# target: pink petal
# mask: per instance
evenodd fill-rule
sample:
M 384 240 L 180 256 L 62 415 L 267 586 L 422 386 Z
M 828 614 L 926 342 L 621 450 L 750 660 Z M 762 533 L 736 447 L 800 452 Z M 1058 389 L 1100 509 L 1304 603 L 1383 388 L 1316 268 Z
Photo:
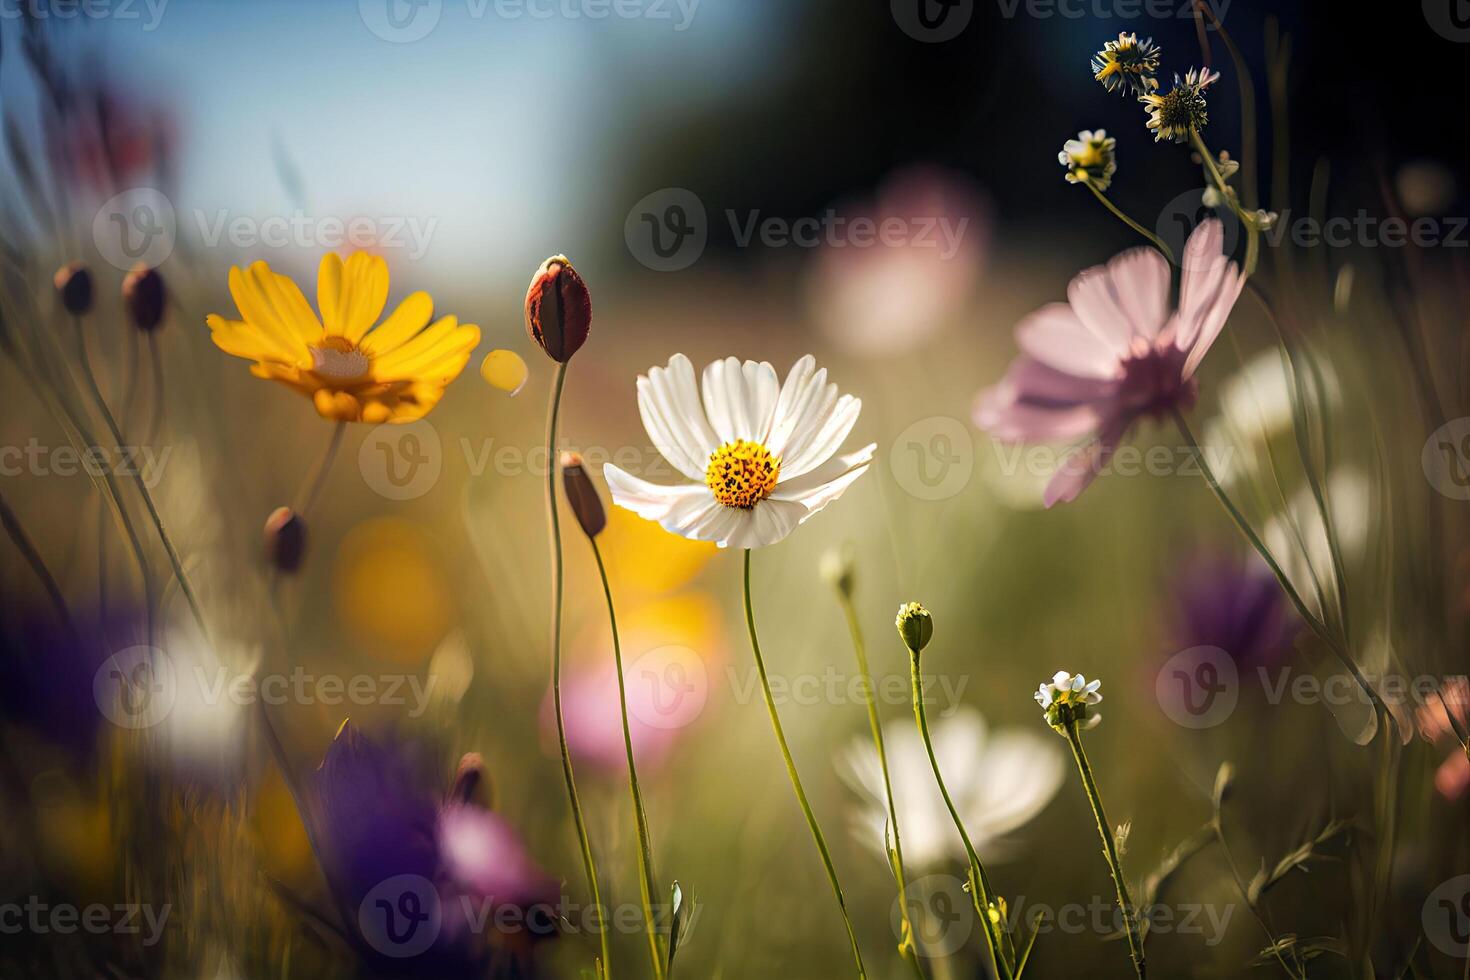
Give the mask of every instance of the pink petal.
M 1093 332 L 1087 329 L 1074 311 L 1067 304 L 1051 303 L 1029 315 L 1016 328 L 1017 343 L 1025 353 L 1063 373 L 1094 379 L 1109 379 L 1117 376 L 1120 370 L 1118 354 Z
M 1050 508 L 1059 502 L 1072 502 L 1095 480 L 1116 449 L 1126 429 L 1126 424 L 1117 420 L 1108 423 L 1095 439 L 1075 449 L 1066 456 L 1044 490 L 1043 501 L 1045 507 Z
M 1108 263 L 1108 272 L 1121 309 L 1137 332 L 1149 339 L 1156 337 L 1163 326 L 1169 313 L 1169 302 L 1172 280 L 1169 263 L 1155 248 L 1141 247 L 1123 252 Z

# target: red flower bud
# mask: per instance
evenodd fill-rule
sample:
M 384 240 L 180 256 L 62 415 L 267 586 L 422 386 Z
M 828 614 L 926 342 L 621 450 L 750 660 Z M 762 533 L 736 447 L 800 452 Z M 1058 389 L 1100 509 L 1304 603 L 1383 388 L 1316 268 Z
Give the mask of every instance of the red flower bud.
M 472 752 L 464 755 L 461 759 L 455 781 L 449 793 L 449 801 L 467 804 L 473 803 L 488 807 L 491 803 L 491 789 L 482 756 Z
M 564 489 L 569 505 L 583 531 L 591 538 L 595 538 L 607 525 L 606 513 L 596 488 L 583 465 L 582 459 L 577 453 L 563 453 L 560 459 Z
M 156 330 L 161 325 L 165 310 L 166 292 L 163 280 L 157 270 L 139 263 L 132 268 L 123 280 L 122 295 L 125 308 L 132 323 L 138 328 L 146 332 Z
M 590 297 L 585 283 L 564 255 L 555 255 L 544 261 L 532 279 L 525 300 L 525 312 L 527 327 L 531 337 L 552 359 L 564 363 L 583 345 L 589 334 L 592 316 Z
M 267 557 L 272 566 L 284 573 L 292 573 L 299 569 L 306 552 L 307 530 L 304 520 L 289 507 L 279 507 L 270 514 L 264 528 Z
M 83 316 L 91 310 L 93 303 L 93 280 L 89 269 L 80 262 L 71 262 L 61 267 L 56 273 L 53 280 L 55 288 L 65 309 L 74 316 Z

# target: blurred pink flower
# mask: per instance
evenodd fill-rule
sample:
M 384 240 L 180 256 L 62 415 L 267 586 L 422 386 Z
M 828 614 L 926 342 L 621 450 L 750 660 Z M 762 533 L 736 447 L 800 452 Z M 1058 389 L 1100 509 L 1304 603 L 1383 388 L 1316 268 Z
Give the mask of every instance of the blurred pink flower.
M 596 663 L 586 663 L 567 672 L 562 691 L 568 745 L 575 758 L 608 775 L 627 771 L 616 672 L 610 653 Z M 684 698 L 666 689 L 670 683 L 659 679 L 650 684 L 645 676 L 644 658 L 625 661 L 629 727 L 637 766 L 653 770 L 663 763 L 686 724 L 692 722 L 704 703 L 704 696 Z M 549 693 L 542 709 L 543 727 L 549 732 L 553 730 L 552 704 Z M 694 713 L 685 719 L 670 713 L 687 714 L 692 707 Z
M 841 351 L 861 356 L 880 356 L 903 350 L 924 340 L 961 313 L 974 290 L 988 248 L 989 212 L 978 189 L 963 177 L 937 168 L 918 167 L 899 172 L 888 180 L 873 203 L 841 210 L 848 217 L 845 233 L 830 235 L 817 252 L 808 282 L 809 307 L 820 329 Z M 872 233 L 859 232 L 859 216 L 870 216 Z
M 1454 711 L 1454 720 L 1459 722 L 1462 728 L 1470 724 L 1470 682 L 1463 676 L 1452 679 L 1443 686 L 1439 696 L 1428 699 L 1417 711 L 1417 721 L 1421 736 L 1433 744 L 1452 743 L 1453 749 L 1435 773 L 1434 781 L 1436 789 L 1445 799 L 1456 800 L 1462 797 L 1470 787 L 1470 757 L 1459 741 L 1447 712 Z
M 1189 237 L 1182 259 L 1178 309 L 1170 312 L 1171 271 L 1161 253 L 1146 246 L 1123 252 L 1105 265 L 1084 270 L 1069 283 L 1067 303 L 1051 303 L 1025 318 L 1014 330 L 1021 353 L 998 384 L 981 392 L 974 412 L 976 424 L 1000 440 L 1021 443 L 1086 438 L 1068 453 L 1044 490 L 1044 505 L 1073 500 L 1091 483 L 1135 423 L 1146 416 L 1161 417 L 1191 407 L 1197 395 L 1196 370 L 1223 327 L 1245 282 L 1238 266 L 1222 253 L 1222 223 L 1213 219 L 1202 223 Z

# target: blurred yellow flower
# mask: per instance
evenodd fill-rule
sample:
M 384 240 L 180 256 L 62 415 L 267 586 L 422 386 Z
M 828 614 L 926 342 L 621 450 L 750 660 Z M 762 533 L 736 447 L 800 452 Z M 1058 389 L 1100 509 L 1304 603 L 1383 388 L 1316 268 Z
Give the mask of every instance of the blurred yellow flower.
M 336 613 L 355 649 L 376 659 L 413 667 L 427 660 L 452 627 L 455 613 L 452 602 L 453 586 L 443 557 L 428 534 L 421 526 L 401 519 L 379 518 L 355 526 L 343 539 L 336 557 L 333 582 Z
M 504 349 L 496 349 L 487 354 L 482 362 L 480 370 L 481 376 L 488 384 L 513 396 L 520 392 L 528 377 L 528 368 L 524 360 L 515 352 Z
M 320 321 L 295 283 L 259 260 L 245 269 L 231 267 L 228 285 L 243 320 L 227 320 L 214 313 L 206 318 L 215 344 L 227 353 L 255 362 L 250 369 L 257 377 L 278 381 L 311 398 L 320 416 L 338 421 L 405 422 L 424 417 L 440 399 L 446 386 L 458 376 L 480 338 L 479 329 L 448 315 L 429 325 L 434 306 L 427 292 L 412 292 L 375 328 L 387 300 L 389 277 L 385 260 L 359 251 L 343 262 L 336 254 L 325 254 L 320 265 L 317 292 Z

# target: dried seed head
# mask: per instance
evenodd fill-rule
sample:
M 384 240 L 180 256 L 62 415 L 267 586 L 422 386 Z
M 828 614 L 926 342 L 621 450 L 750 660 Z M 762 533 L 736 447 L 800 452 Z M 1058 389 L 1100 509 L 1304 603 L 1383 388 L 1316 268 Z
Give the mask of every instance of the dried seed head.
M 525 300 L 525 313 L 527 328 L 532 339 L 554 360 L 564 363 L 584 344 L 590 331 L 592 313 L 589 294 L 585 283 L 564 255 L 555 255 L 544 261 L 532 278 Z
M 267 556 L 272 566 L 284 573 L 292 573 L 299 569 L 305 555 L 307 542 L 307 529 L 304 520 L 289 507 L 279 507 L 270 514 L 264 528 Z
M 56 273 L 53 280 L 55 288 L 65 309 L 73 316 L 82 316 L 91 311 L 93 303 L 93 280 L 89 269 L 82 262 L 71 262 L 61 267 Z
M 166 292 L 164 281 L 157 270 L 140 263 L 132 268 L 123 280 L 122 289 L 123 303 L 131 322 L 138 328 L 146 332 L 154 331 L 160 327 L 165 312 Z
M 564 489 L 569 505 L 582 529 L 590 538 L 594 538 L 605 529 L 607 522 L 606 512 L 596 488 L 586 471 L 581 457 L 575 453 L 563 453 L 560 459 Z

